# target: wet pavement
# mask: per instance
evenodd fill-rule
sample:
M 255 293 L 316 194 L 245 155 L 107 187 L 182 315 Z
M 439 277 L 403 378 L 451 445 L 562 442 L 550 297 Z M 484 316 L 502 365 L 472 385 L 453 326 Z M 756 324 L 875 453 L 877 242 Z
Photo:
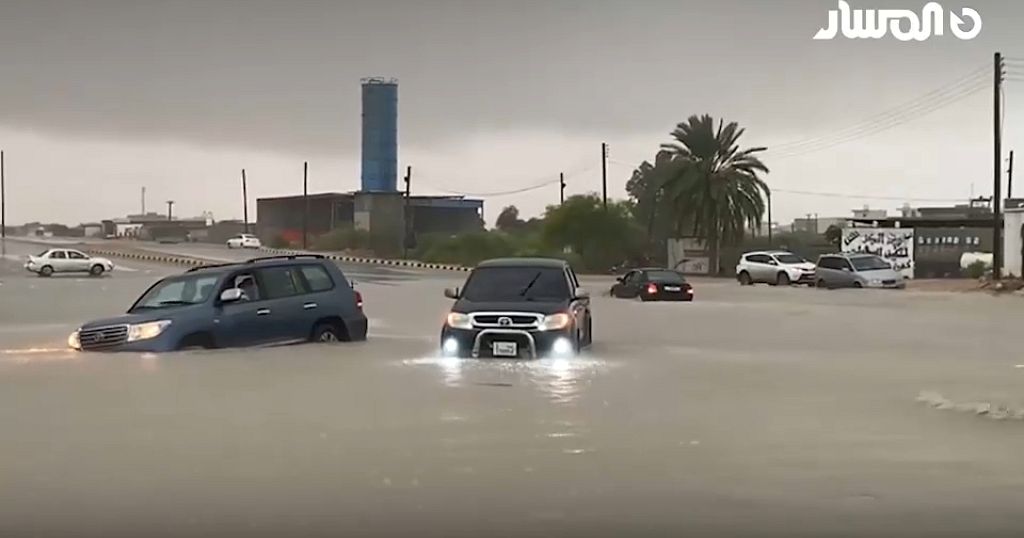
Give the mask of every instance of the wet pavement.
M 967 294 L 744 288 L 725 282 L 699 283 L 693 304 L 646 304 L 595 296 L 595 348 L 580 359 L 539 361 L 449 360 L 435 356 L 436 336 L 448 305 L 440 291 L 462 275 L 378 272 L 368 267 L 359 281 L 371 325 L 368 343 L 159 355 L 76 355 L 59 349 L 78 321 L 122 311 L 154 278 L 178 269 L 124 262 L 125 269 L 104 278 L 34 278 L 3 261 L 0 270 L 0 535 L 149 536 L 398 536 L 648 536 L 1019 536 L 1024 529 L 1020 501 L 1024 496 L 1024 421 L 940 408 L 918 400 L 923 391 L 957 402 L 990 402 L 1020 406 L 1024 336 L 1017 328 L 1022 300 Z

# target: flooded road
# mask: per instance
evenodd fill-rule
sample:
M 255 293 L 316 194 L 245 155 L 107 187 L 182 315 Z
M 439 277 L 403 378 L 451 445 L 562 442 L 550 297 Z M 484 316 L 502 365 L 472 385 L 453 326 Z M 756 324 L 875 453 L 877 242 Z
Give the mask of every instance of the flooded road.
M 757 536 L 1020 536 L 1024 523 L 1019 507 L 1024 491 L 1024 421 L 935 408 L 916 399 L 925 390 L 957 402 L 976 401 L 1019 406 L 1024 335 L 1014 329 L 1020 300 L 960 295 L 742 288 L 727 282 L 699 283 L 694 304 L 648 304 L 595 297 L 595 347 L 583 357 L 561 361 L 442 360 L 434 354 L 438 330 L 449 303 L 440 293 L 459 276 L 404 274 L 377 279 L 371 270 L 359 280 L 371 326 L 369 342 L 347 345 L 231 350 L 157 356 L 72 354 L 61 350 L 61 341 L 80 319 L 117 313 L 156 276 L 174 269 L 139 265 L 105 279 L 36 279 L 10 270 L 0 277 L 0 535 L 85 536 L 479 536 L 732 535 Z

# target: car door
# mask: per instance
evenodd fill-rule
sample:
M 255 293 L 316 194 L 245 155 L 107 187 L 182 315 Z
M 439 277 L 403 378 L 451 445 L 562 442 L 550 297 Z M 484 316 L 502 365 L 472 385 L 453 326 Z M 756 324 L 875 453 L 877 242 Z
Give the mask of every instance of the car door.
M 837 272 L 837 279 L 841 287 L 853 287 L 856 280 L 856 274 L 850 261 L 845 258 L 835 258 L 839 269 Z
M 81 252 L 73 250 L 68 250 L 66 251 L 68 271 L 85 272 L 90 269 L 90 259 L 88 256 Z
M 244 347 L 272 343 L 272 333 L 275 320 L 272 310 L 264 299 L 259 284 L 252 271 L 247 270 L 234 273 L 225 279 L 224 283 L 217 292 L 218 296 L 216 303 L 217 312 L 214 332 L 217 343 L 223 347 Z M 243 298 L 236 302 L 222 303 L 219 299 L 220 294 L 231 288 L 243 289 Z
M 46 264 L 50 265 L 55 273 L 64 272 L 69 272 L 69 267 L 66 250 L 52 250 L 47 259 Z
M 304 280 L 300 272 L 300 265 L 278 265 L 260 268 L 256 273 L 266 297 L 266 308 L 271 310 L 271 314 L 275 320 L 272 330 L 272 338 L 276 341 L 290 341 L 307 340 L 311 335 L 312 326 L 309 322 L 311 308 L 306 307 L 306 303 L 315 304 L 315 301 L 306 301 L 307 293 Z
M 620 281 L 614 288 L 614 296 L 620 298 L 627 298 L 632 296 L 629 289 L 630 283 L 631 280 L 637 271 L 630 271 L 623 275 Z
M 577 329 L 581 337 L 581 344 L 586 345 L 591 341 L 592 337 L 590 333 L 592 326 L 591 320 L 590 301 L 589 297 L 585 298 L 579 297 L 579 291 L 581 288 L 577 277 L 571 267 L 566 269 L 565 273 L 569 290 L 571 294 L 570 311 L 574 318 Z M 639 271 L 633 271 L 633 273 L 639 273 Z
M 775 281 L 771 276 L 773 267 L 769 265 L 770 257 L 765 254 L 756 254 L 748 256 L 749 266 L 749 272 L 754 282 L 764 282 Z
M 301 328 L 308 334 L 312 334 L 312 329 L 319 320 L 326 317 L 338 317 L 342 319 L 349 319 L 353 314 L 352 310 L 354 306 L 337 288 L 339 284 L 335 282 L 327 269 L 319 264 L 303 264 L 298 266 L 305 292 L 301 301 L 303 324 Z

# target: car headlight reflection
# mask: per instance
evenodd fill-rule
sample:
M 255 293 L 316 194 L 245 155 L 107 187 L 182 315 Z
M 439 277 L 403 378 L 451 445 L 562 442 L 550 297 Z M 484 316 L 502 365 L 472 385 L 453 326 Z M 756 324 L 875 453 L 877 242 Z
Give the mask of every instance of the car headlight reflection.
M 447 319 L 447 325 L 452 328 L 457 329 L 471 329 L 472 327 L 471 317 L 463 313 L 453 312 L 449 312 Z
M 570 325 L 572 318 L 566 313 L 557 313 L 545 316 L 540 325 L 538 330 L 545 331 L 555 331 L 564 329 Z
M 129 325 L 128 338 L 128 342 L 150 339 L 157 337 L 171 324 L 171 320 L 161 320 L 151 322 Z

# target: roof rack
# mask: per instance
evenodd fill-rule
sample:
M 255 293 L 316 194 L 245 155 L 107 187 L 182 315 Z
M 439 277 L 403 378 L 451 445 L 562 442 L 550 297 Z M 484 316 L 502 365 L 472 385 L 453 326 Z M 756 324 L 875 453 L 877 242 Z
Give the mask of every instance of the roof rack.
M 239 263 L 235 262 L 233 263 L 227 263 L 211 264 L 196 266 L 188 269 L 186 272 L 194 272 L 200 270 L 215 268 L 226 267 L 236 265 Z
M 301 258 L 324 259 L 324 256 L 319 254 L 289 254 L 287 255 L 278 255 L 261 257 L 249 259 L 244 263 L 252 263 L 262 261 L 280 259 L 296 259 Z

